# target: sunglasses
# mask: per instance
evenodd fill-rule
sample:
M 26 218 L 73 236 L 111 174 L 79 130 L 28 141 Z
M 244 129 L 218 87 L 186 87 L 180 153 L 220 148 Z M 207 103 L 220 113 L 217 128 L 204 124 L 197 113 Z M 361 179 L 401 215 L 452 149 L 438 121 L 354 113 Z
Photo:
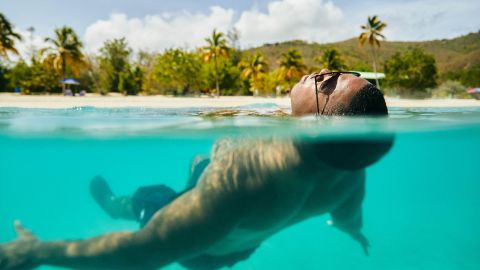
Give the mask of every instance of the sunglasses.
M 335 89 L 336 82 L 339 76 L 343 74 L 350 74 L 360 78 L 361 74 L 357 72 L 339 71 L 337 72 L 327 72 L 329 73 L 318 74 L 314 75 L 315 85 L 315 91 L 317 111 L 316 115 L 323 115 L 324 111 L 329 100 L 330 95 Z M 320 107 L 319 106 L 318 93 L 322 93 L 326 95 L 326 101 L 320 114 Z M 331 77 L 324 81 L 323 81 L 326 76 L 331 76 Z M 319 90 L 318 82 L 322 82 L 322 83 Z

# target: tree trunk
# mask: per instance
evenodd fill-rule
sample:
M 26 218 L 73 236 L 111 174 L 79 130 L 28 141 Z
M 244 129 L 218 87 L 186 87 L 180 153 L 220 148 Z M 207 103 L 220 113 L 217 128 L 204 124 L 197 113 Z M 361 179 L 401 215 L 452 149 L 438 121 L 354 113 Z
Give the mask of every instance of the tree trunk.
M 215 73 L 216 85 L 217 97 L 220 97 L 219 81 L 218 78 L 218 65 L 217 58 L 216 55 L 214 59 L 215 65 Z
M 380 87 L 377 74 L 376 58 L 376 54 L 375 47 L 374 45 L 371 46 L 372 50 L 373 62 L 373 67 L 376 84 L 377 88 L 380 89 Z
M 66 70 L 65 72 L 66 66 L 66 62 L 64 57 L 62 57 L 62 65 L 61 72 L 62 80 L 63 80 L 67 79 L 65 78 Z M 65 89 L 66 87 L 64 82 L 63 87 L 63 94 L 65 94 L 65 90 L 67 89 Z M 74 93 L 72 89 L 72 93 L 74 97 Z
M 258 96 L 257 82 L 256 77 L 255 75 L 252 75 L 253 79 L 252 81 L 253 87 L 253 96 Z
M 62 63 L 61 72 L 62 80 L 65 79 L 66 79 L 66 62 L 65 55 L 61 54 L 60 57 L 61 55 Z

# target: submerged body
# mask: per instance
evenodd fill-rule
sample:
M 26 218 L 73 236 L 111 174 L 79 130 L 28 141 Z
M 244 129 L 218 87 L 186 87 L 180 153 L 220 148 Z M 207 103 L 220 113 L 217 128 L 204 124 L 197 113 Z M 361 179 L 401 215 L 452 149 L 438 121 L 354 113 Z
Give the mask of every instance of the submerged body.
M 221 239 L 203 252 L 209 255 L 223 255 L 256 248 L 266 239 L 275 233 L 287 227 L 311 217 L 333 212 L 333 217 L 339 217 L 333 222 L 352 232 L 361 230 L 361 203 L 363 198 L 364 182 L 364 170 L 350 171 L 341 171 L 325 165 L 320 162 L 313 156 L 306 156 L 306 152 L 300 154 L 292 141 L 266 141 L 235 143 L 231 141 L 229 147 L 225 141 L 218 144 L 217 152 L 212 155 L 212 161 L 198 185 L 224 186 L 215 192 L 223 193 L 226 188 L 233 193 L 238 193 L 239 199 L 232 207 L 240 209 L 241 214 L 232 229 Z M 209 179 L 208 174 L 220 171 L 231 180 L 225 182 L 219 179 L 217 183 Z M 347 207 L 352 211 L 346 215 L 335 215 L 340 210 Z
M 337 224 L 356 237 L 361 236 L 359 229 L 361 225 L 361 201 L 363 197 L 364 178 L 363 170 L 338 170 L 324 164 L 315 158 L 311 150 L 319 145 L 310 144 L 299 148 L 296 144 L 289 140 L 231 140 L 225 139 L 216 143 L 211 156 L 196 156 L 192 161 L 190 177 L 185 190 L 179 194 L 163 184 L 141 187 L 131 196 L 115 196 L 105 179 L 99 175 L 91 181 L 90 189 L 93 197 L 97 202 L 111 217 L 138 221 L 142 227 L 149 223 L 154 214 L 194 188 L 209 184 L 218 187 L 200 195 L 206 200 L 218 193 L 238 194 L 238 200 L 231 205 L 232 209 L 240 205 L 242 212 L 230 212 L 229 215 L 237 215 L 237 223 L 219 240 L 208 247 L 199 254 L 179 261 L 182 266 L 192 270 L 215 269 L 233 265 L 250 257 L 266 238 L 286 227 L 312 216 L 332 212 Z M 227 179 L 214 183 L 209 182 L 212 175 L 219 172 L 223 174 L 221 179 Z M 301 161 L 305 158 L 311 162 Z
M 136 232 L 120 232 L 81 241 L 65 241 L 43 242 L 38 240 L 19 226 L 17 226 L 21 240 L 3 246 L 0 250 L 0 269 L 31 268 L 44 264 L 83 269 L 156 269 L 177 261 L 192 269 L 213 269 L 202 258 L 206 256 L 222 257 L 241 254 L 232 261 L 223 264 L 231 265 L 248 257 L 268 237 L 285 228 L 308 218 L 331 212 L 335 225 L 359 240 L 361 225 L 361 204 L 364 192 L 364 170 L 350 171 L 341 171 L 325 165 L 314 155 L 315 151 L 301 152 L 291 140 L 247 140 L 241 141 L 223 140 L 216 143 L 212 152 L 211 161 L 202 174 L 196 186 L 183 194 L 157 212 L 143 228 Z M 10 257 L 1 256 L 19 249 L 23 250 L 22 256 L 16 262 Z

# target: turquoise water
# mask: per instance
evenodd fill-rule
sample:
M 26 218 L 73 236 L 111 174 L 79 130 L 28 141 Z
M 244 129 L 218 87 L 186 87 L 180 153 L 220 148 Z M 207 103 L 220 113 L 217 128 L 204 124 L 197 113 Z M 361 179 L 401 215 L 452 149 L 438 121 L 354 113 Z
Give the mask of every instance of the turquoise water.
M 179 191 L 186 183 L 191 157 L 199 153 L 208 154 L 214 141 L 225 136 L 254 137 L 284 136 L 309 139 L 314 137 L 332 140 L 349 136 L 369 137 L 395 133 L 395 144 L 391 151 L 379 162 L 367 169 L 366 198 L 364 202 L 364 231 L 371 243 L 370 257 L 366 257 L 359 246 L 346 235 L 326 225 L 328 215 L 311 219 L 283 231 L 268 239 L 251 258 L 236 265 L 233 269 L 480 269 L 480 108 L 462 109 L 410 109 L 390 108 L 390 119 L 301 118 L 271 117 L 278 108 L 270 103 L 239 108 L 232 117 L 203 116 L 200 109 L 97 109 L 88 107 L 59 110 L 0 108 L 0 243 L 14 239 L 12 220 L 19 219 L 43 240 L 84 238 L 116 230 L 135 229 L 139 226 L 132 222 L 112 220 L 97 207 L 88 192 L 88 182 L 95 175 L 100 174 L 107 178 L 117 194 L 130 194 L 139 186 L 164 183 Z M 166 269 L 183 269 L 178 264 L 172 264 Z

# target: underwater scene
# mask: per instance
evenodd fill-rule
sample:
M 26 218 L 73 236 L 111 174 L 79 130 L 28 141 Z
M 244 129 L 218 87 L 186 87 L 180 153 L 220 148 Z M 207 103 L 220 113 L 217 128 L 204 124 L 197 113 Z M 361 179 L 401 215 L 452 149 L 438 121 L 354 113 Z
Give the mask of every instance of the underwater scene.
M 366 169 L 365 198 L 363 202 L 363 232 L 371 244 L 368 257 L 359 244 L 346 234 L 329 225 L 330 215 L 326 214 L 308 219 L 281 230 L 265 240 L 250 257 L 234 265 L 233 269 L 480 269 L 480 108 L 389 108 L 389 118 L 289 117 L 289 110 L 272 104 L 259 104 L 226 110 L 200 108 L 182 109 L 151 109 L 137 108 L 105 109 L 90 107 L 81 107 L 69 109 L 36 109 L 0 108 L 0 243 L 15 240 L 14 220 L 19 220 L 41 240 L 82 239 L 97 236 L 108 232 L 140 229 L 138 222 L 111 217 L 96 203 L 89 191 L 90 180 L 99 175 L 108 181 L 114 193 L 118 195 L 131 195 L 140 187 L 163 184 L 178 192 L 183 190 L 189 178 L 192 159 L 198 155 L 209 155 L 215 142 L 227 138 L 233 138 L 244 141 L 277 138 L 284 140 L 338 142 L 351 139 L 362 140 L 393 138 L 393 146 L 380 160 Z M 163 269 L 185 269 L 180 264 L 172 263 Z M 43 270 L 60 268 L 41 266 Z

